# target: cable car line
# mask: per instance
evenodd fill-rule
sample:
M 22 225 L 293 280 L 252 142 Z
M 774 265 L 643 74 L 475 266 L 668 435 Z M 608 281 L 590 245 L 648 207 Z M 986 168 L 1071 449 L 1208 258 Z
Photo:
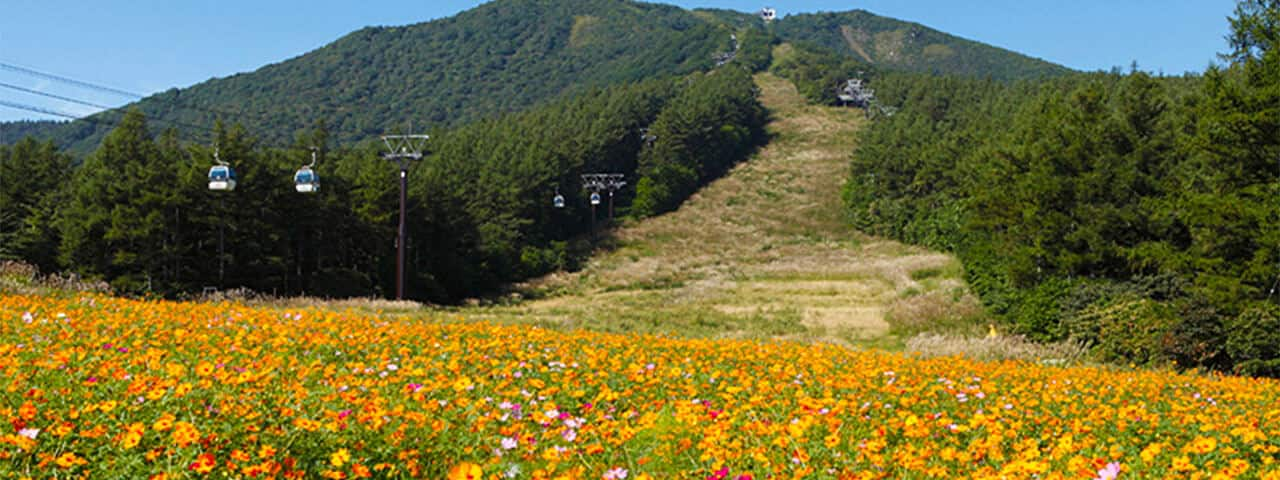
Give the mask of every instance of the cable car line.
M 139 100 L 155 97 L 155 101 L 167 102 L 188 109 L 202 111 L 209 113 L 228 116 L 241 116 L 244 112 L 231 112 L 209 107 L 204 107 L 173 99 L 164 99 L 160 97 L 164 92 L 154 94 L 150 96 L 72 78 L 39 71 L 3 62 L 0 62 L 0 69 L 7 70 L 30 76 L 44 79 L 84 88 L 132 98 Z
M 81 120 L 100 125 L 109 126 L 115 125 L 118 121 L 105 120 L 95 116 L 106 113 L 121 113 L 126 107 L 110 107 L 75 98 L 41 92 L 6 83 L 0 82 L 1 87 L 71 103 L 103 109 L 104 110 L 81 116 L 31 105 L 18 103 L 4 100 L 0 100 L 0 106 L 12 108 L 75 120 Z M 184 128 L 197 130 L 206 134 L 216 133 L 214 128 L 174 120 L 170 120 L 156 116 L 147 118 L 147 122 L 161 123 Z M 291 145 L 286 146 L 258 143 L 261 147 L 285 150 L 299 150 L 305 148 Z M 202 139 L 192 139 L 198 141 Z
M 15 102 L 0 100 L 0 106 L 75 120 L 82 120 L 98 125 L 111 125 L 119 123 L 101 118 L 100 113 L 117 113 L 127 107 L 111 107 L 71 97 L 48 93 L 0 81 L 0 87 L 70 103 L 101 109 L 97 112 L 82 116 Z M 0 61 L 0 69 L 12 71 L 35 77 L 85 88 L 138 99 L 146 99 L 144 95 L 39 71 Z M 215 137 L 214 158 L 215 165 L 208 172 L 208 189 L 216 191 L 234 191 L 237 184 L 236 172 L 230 164 L 220 158 Z M 317 193 L 320 186 L 320 177 L 315 170 L 319 148 L 310 145 L 311 163 L 298 169 L 294 176 L 295 190 L 300 193 Z M 171 120 L 162 119 L 157 117 L 149 120 L 192 129 L 205 134 L 216 134 L 215 129 Z M 242 114 L 232 114 L 214 109 L 188 105 L 189 108 L 223 116 L 242 117 Z M 296 150 L 303 148 L 294 145 L 282 146 L 257 143 L 258 147 L 272 148 L 280 150 Z M 182 102 L 168 98 L 169 103 L 182 107 Z M 166 101 L 156 95 L 157 102 Z
M 14 65 L 0 61 L 0 69 L 8 70 L 27 75 L 54 81 L 78 86 L 84 88 L 140 99 L 145 98 L 144 95 L 104 86 L 38 71 L 19 66 Z
M 166 102 L 183 108 L 244 120 L 243 112 L 235 113 L 212 108 L 196 106 L 186 102 L 159 98 L 161 92 L 150 97 L 140 94 L 67 77 L 44 72 L 0 61 L 0 70 L 9 70 L 27 75 L 95 90 L 141 99 L 156 97 L 156 102 Z M 23 87 L 0 82 L 0 87 L 101 109 L 105 111 L 122 111 L 125 107 L 110 107 L 75 98 L 41 92 Z M 93 116 L 105 112 L 96 112 L 82 117 L 33 106 L 6 102 L 3 106 L 76 120 L 83 120 L 102 125 L 115 123 L 93 118 Z M 147 120 L 151 122 L 159 122 L 182 127 L 199 130 L 203 132 L 215 133 L 214 129 L 173 120 L 161 119 L 158 115 Z M 293 145 L 278 145 L 258 143 L 260 147 L 284 150 L 301 150 L 312 147 L 301 147 Z
M 82 117 L 30 105 L 15 103 L 4 100 L 0 100 L 0 106 L 22 110 L 47 115 L 62 117 L 74 120 L 88 120 L 94 123 L 99 123 L 94 120 L 90 120 L 86 117 Z
M 78 104 L 91 107 L 98 108 L 104 110 L 112 110 L 116 108 L 76 99 L 48 93 L 2 82 L 0 82 L 0 87 L 6 88 L 26 93 Z

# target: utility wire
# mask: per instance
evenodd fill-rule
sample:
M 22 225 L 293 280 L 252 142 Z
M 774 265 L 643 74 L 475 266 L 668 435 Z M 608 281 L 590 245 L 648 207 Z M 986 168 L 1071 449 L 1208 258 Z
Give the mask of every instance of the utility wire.
M 104 112 L 98 112 L 89 116 L 81 116 L 36 106 L 8 101 L 4 100 L 0 100 L 0 106 L 22 110 L 47 115 L 60 117 L 75 120 L 83 120 L 94 124 L 108 126 L 114 125 L 119 122 L 100 119 L 93 116 Z M 158 119 L 149 119 L 151 121 L 198 130 L 204 133 L 212 133 L 214 130 L 207 127 L 198 126 L 170 120 Z M 117 112 L 113 108 L 107 112 Z M 85 103 L 76 101 L 76 103 Z
M 74 103 L 106 109 L 86 116 L 81 116 L 31 105 L 2 100 L 0 100 L 0 106 L 22 110 L 47 115 L 60 117 L 72 120 L 83 120 L 94 124 L 106 126 L 115 126 L 118 122 L 100 118 L 96 116 L 108 113 L 120 113 L 120 108 L 107 107 L 68 97 L 64 97 L 32 91 L 21 87 L 13 87 L 0 81 L 0 86 Z M 172 120 L 157 118 L 147 118 L 147 122 L 161 123 L 183 128 L 196 130 L 206 135 L 210 140 L 216 133 L 215 129 L 208 127 Z M 264 148 L 272 148 L 280 150 L 306 150 L 310 148 L 291 145 L 275 145 L 263 143 L 259 141 L 257 145 Z
M 92 115 L 121 110 L 116 107 L 110 107 L 74 98 L 42 92 L 15 85 L 0 82 L 1 87 L 105 110 L 88 116 L 78 116 L 40 107 L 0 100 L 0 106 L 18 109 L 75 120 L 83 120 L 102 125 L 110 125 L 116 123 L 95 118 Z M 39 71 L 0 61 L 0 70 L 5 70 L 85 88 L 138 99 L 149 98 L 144 95 L 67 77 Z M 218 115 L 243 118 L 243 113 L 232 113 L 212 108 L 202 107 L 172 99 L 165 100 L 152 96 L 159 102 L 167 101 L 181 108 L 202 111 Z M 212 134 L 214 130 L 212 128 L 157 118 L 147 120 L 198 130 Z M 291 145 L 283 146 L 258 143 L 262 147 L 289 150 L 304 149 Z
M 85 88 L 138 99 L 144 98 L 144 95 L 82 81 L 30 69 L 2 62 L 0 62 L 0 69 L 7 70 L 31 76 L 78 86 Z
M 115 108 L 90 102 L 79 100 L 73 98 L 56 95 L 6 83 L 0 81 L 0 87 L 7 88 L 31 94 L 59 100 L 91 107 L 98 108 L 104 110 L 111 110 Z
M 76 86 L 83 88 L 141 100 L 148 98 L 148 96 L 90 82 L 44 72 L 0 61 L 0 70 L 6 70 L 34 77 Z M 220 115 L 231 116 L 241 116 L 243 112 L 232 112 L 214 108 L 200 106 L 174 99 L 166 100 L 159 99 L 157 93 L 157 101 L 166 101 L 184 108 Z
M 85 120 L 94 123 L 99 123 L 98 121 L 87 117 L 82 117 L 34 106 L 10 102 L 4 100 L 0 100 L 0 106 L 23 110 L 31 112 L 54 116 L 62 117 L 74 120 Z

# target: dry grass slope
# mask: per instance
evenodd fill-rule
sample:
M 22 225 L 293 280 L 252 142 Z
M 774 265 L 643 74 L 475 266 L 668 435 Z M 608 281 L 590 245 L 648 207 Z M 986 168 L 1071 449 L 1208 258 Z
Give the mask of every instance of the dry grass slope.
M 559 328 L 586 328 L 606 331 L 659 333 L 722 338 L 781 338 L 844 344 L 902 346 L 896 334 L 911 335 L 917 332 L 897 332 L 886 319 L 886 312 L 940 312 L 950 316 L 954 304 L 971 310 L 975 304 L 960 278 L 960 267 L 952 257 L 857 233 L 846 225 L 839 199 L 849 155 L 866 120 L 861 110 L 807 105 L 791 83 L 768 73 L 756 76 L 763 102 L 772 114 L 770 144 L 724 177 L 701 190 L 674 213 L 622 226 L 614 234 L 618 248 L 598 255 L 580 272 L 548 276 L 520 287 L 532 300 L 468 311 L 470 316 Z M 928 319 L 912 318 L 911 323 L 928 323 Z M 916 305 L 923 299 L 935 303 L 927 306 Z

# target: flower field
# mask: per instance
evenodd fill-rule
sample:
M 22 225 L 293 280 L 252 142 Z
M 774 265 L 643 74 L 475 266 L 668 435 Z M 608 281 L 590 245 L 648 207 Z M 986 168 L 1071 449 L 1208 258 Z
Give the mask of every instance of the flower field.
M 503 326 L 454 318 L 427 320 L 323 310 L 279 310 L 224 304 L 193 304 L 68 295 L 64 297 L 0 296 L 0 418 L 0 477 L 119 478 L 700 478 L 1280 478 L 1280 382 L 1093 368 L 1062 368 L 1023 363 L 978 363 L 956 358 L 928 360 L 821 345 L 642 337 Z

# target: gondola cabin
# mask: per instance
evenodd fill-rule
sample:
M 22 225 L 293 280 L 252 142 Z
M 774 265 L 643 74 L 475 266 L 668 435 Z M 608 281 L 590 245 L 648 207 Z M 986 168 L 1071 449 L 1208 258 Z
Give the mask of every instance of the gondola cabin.
M 760 13 L 761 18 L 766 22 L 771 22 L 775 20 L 777 13 L 775 9 L 767 7 L 762 9 Z
M 590 201 L 591 205 L 599 205 L 601 202 L 601 197 L 599 193 L 592 193 L 590 197 Z
M 554 208 L 561 209 L 565 207 L 565 198 L 561 195 L 557 194 L 553 199 L 553 204 Z
M 236 186 L 236 176 L 234 171 L 230 166 L 224 165 L 218 165 L 211 167 L 208 176 L 208 189 L 215 191 L 233 191 Z
M 308 166 L 304 166 L 296 172 L 294 179 L 296 191 L 300 193 L 315 193 L 320 189 L 320 184 L 318 174 Z

